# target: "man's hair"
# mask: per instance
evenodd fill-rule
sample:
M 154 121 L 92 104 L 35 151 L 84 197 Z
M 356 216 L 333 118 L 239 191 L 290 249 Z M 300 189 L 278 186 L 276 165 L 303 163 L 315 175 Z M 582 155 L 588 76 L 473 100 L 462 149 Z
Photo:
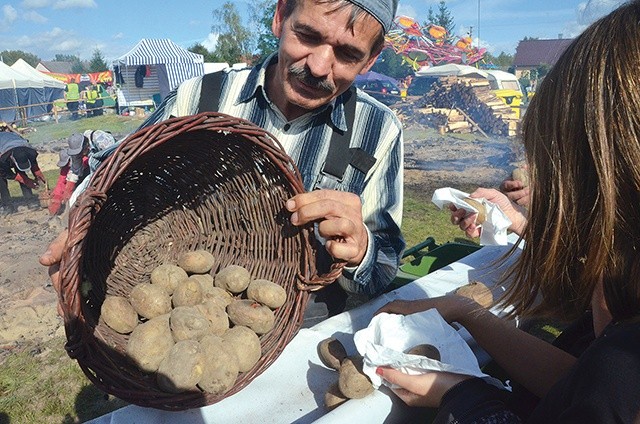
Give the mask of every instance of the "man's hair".
M 512 275 L 516 282 L 507 290 L 506 301 L 516 306 L 513 314 L 552 313 L 566 319 L 572 319 L 589 309 L 594 288 L 601 278 L 607 304 L 615 321 L 637 316 L 640 308 L 640 71 L 640 0 L 625 4 L 587 28 L 566 50 L 545 78 L 532 100 L 523 120 L 523 139 L 531 176 L 531 197 L 530 216 L 523 237 L 527 242 Z
M 347 28 L 352 31 L 358 19 L 365 17 L 372 19 L 376 22 L 379 22 L 365 10 L 359 6 L 347 0 L 285 0 L 284 19 L 288 18 L 295 10 L 300 1 L 313 1 L 317 4 L 332 4 L 335 6 L 333 10 L 335 12 L 347 8 L 351 8 L 351 15 Z M 380 25 L 380 31 L 377 37 L 374 41 L 371 48 L 370 53 L 372 55 L 378 54 L 384 46 L 385 40 L 385 35 L 381 23 Z

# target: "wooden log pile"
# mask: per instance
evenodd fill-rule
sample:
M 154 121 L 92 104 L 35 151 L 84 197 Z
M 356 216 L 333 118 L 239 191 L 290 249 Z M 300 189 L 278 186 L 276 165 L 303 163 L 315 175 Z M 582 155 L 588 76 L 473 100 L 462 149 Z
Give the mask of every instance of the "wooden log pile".
M 490 88 L 489 81 L 481 79 L 460 77 L 442 77 L 432 86 L 431 90 L 415 103 L 418 108 L 414 111 L 428 116 L 432 114 L 444 115 L 448 117 L 447 123 L 443 123 L 441 117 L 430 119 L 423 117 L 418 121 L 427 123 L 432 121 L 436 123 L 434 126 L 445 132 L 451 132 L 462 133 L 482 130 L 486 134 L 501 136 L 515 136 L 518 128 L 519 120 L 514 111 L 499 98 L 495 94 Z M 459 111 L 454 113 L 450 111 Z

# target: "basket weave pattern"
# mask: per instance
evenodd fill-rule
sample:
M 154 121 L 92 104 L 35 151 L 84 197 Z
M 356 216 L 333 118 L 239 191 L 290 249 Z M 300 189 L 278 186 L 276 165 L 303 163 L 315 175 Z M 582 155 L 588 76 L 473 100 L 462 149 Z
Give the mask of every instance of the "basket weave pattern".
M 313 227 L 299 228 L 291 225 L 284 204 L 288 198 L 304 191 L 298 170 L 274 137 L 249 122 L 216 113 L 204 113 L 184 118 L 174 118 L 145 129 L 129 137 L 94 174 L 87 190 L 79 197 L 70 213 L 69 236 L 61 264 L 61 286 L 60 301 L 64 314 L 68 354 L 77 361 L 90 380 L 103 390 L 131 403 L 160 409 L 179 410 L 213 404 L 242 389 L 273 362 L 300 328 L 309 292 L 327 285 L 340 275 L 343 264 L 335 263 L 321 275 L 316 268 Z M 177 394 L 163 392 L 157 386 L 155 376 L 141 372 L 124 354 L 128 337 L 111 330 L 100 318 L 100 307 L 106 295 L 128 296 L 134 285 L 150 282 L 151 269 L 163 263 L 175 263 L 180 252 L 205 248 L 217 258 L 212 273 L 230 264 L 242 265 L 249 270 L 253 278 L 269 279 L 283 286 L 287 292 L 287 301 L 276 313 L 276 327 L 261 337 L 262 358 L 250 371 L 240 374 L 234 386 L 224 395 L 213 395 L 194 391 Z

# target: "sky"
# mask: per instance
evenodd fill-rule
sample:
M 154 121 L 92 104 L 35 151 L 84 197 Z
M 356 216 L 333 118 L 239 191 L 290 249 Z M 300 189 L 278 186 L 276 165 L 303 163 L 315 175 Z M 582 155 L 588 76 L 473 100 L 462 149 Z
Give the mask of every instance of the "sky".
M 213 11 L 221 7 L 225 0 L 201 1 L 197 0 L 167 1 L 131 0 L 22 0 L 14 1 L 0 0 L 0 50 L 20 50 L 34 54 L 44 60 L 52 60 L 56 54 L 76 55 L 83 60 L 90 60 L 97 48 L 107 63 L 131 50 L 141 38 L 168 38 L 186 49 L 198 42 L 213 51 L 216 37 L 212 33 Z M 454 19 L 456 36 L 464 36 L 470 33 L 475 42 L 496 56 L 501 52 L 514 54 L 518 41 L 527 36 L 543 39 L 576 37 L 590 23 L 612 10 L 622 0 L 447 0 L 446 4 Z M 429 7 L 436 11 L 440 0 L 400 0 L 397 14 L 411 17 L 422 23 L 426 19 Z M 244 18 L 248 16 L 249 2 L 245 0 L 232 0 Z

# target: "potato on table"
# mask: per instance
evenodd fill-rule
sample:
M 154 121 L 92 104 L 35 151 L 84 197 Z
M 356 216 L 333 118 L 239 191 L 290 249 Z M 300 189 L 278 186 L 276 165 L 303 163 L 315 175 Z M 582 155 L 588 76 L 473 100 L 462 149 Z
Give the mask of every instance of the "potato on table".
M 264 279 L 257 279 L 251 281 L 247 289 L 247 297 L 260 303 L 272 309 L 276 309 L 285 304 L 287 296 L 286 290 L 279 285 L 271 281 Z
M 213 335 L 207 335 L 200 342 L 201 350 L 206 359 L 202 375 L 198 385 L 204 391 L 211 394 L 220 395 L 232 388 L 236 381 L 239 371 L 239 366 L 237 356 L 233 348 L 226 345 L 224 340 L 221 337 Z
M 209 272 L 215 263 L 215 258 L 211 253 L 202 249 L 184 253 L 180 255 L 177 262 L 179 267 L 180 267 L 188 273 L 193 274 L 205 274 Z
M 252 300 L 245 299 L 241 300 L 235 300 L 227 306 L 227 313 L 231 321 L 236 325 L 248 327 L 260 336 L 268 332 L 275 326 L 275 316 L 273 312 L 270 308 Z
M 330 337 L 320 342 L 317 349 L 319 357 L 322 363 L 329 368 L 336 370 L 339 370 L 342 362 L 348 356 L 344 345 L 340 341 L 333 337 Z
M 106 325 L 115 331 L 121 334 L 127 334 L 132 332 L 138 324 L 138 314 L 127 299 L 121 296 L 106 296 L 106 297 L 101 307 L 101 317 L 104 321 Z
M 415 355 L 422 356 L 439 361 L 441 360 L 441 355 L 439 350 L 434 346 L 430 344 L 420 344 L 409 349 L 404 353 Z
M 340 390 L 339 385 L 336 381 L 330 386 L 325 394 L 324 401 L 325 406 L 330 410 L 334 409 L 348 400 L 348 398 L 344 396 Z
M 135 286 L 131 291 L 129 298 L 131 304 L 138 314 L 146 319 L 150 319 L 170 312 L 172 308 L 171 305 L 171 298 L 169 294 L 162 286 L 144 283 Z
M 229 329 L 222 337 L 224 343 L 236 353 L 240 372 L 245 372 L 251 369 L 259 360 L 262 355 L 260 341 L 257 335 L 250 328 L 242 326 L 236 326 Z
M 203 374 L 204 366 L 206 359 L 198 342 L 193 340 L 185 340 L 176 343 L 169 351 L 164 360 L 160 364 L 156 376 L 158 385 L 162 390 L 172 393 L 178 393 L 195 389 Z
M 151 319 L 148 321 L 137 326 L 132 332 L 125 350 L 127 354 L 140 369 L 147 372 L 155 372 L 171 348 L 175 343 L 171 333 L 169 322 L 169 314 L 165 314 Z
M 354 356 L 343 359 L 339 372 L 338 384 L 341 393 L 346 397 L 350 399 L 358 399 L 366 397 L 374 391 L 372 383 L 368 377 L 363 372 L 363 358 L 360 356 Z

